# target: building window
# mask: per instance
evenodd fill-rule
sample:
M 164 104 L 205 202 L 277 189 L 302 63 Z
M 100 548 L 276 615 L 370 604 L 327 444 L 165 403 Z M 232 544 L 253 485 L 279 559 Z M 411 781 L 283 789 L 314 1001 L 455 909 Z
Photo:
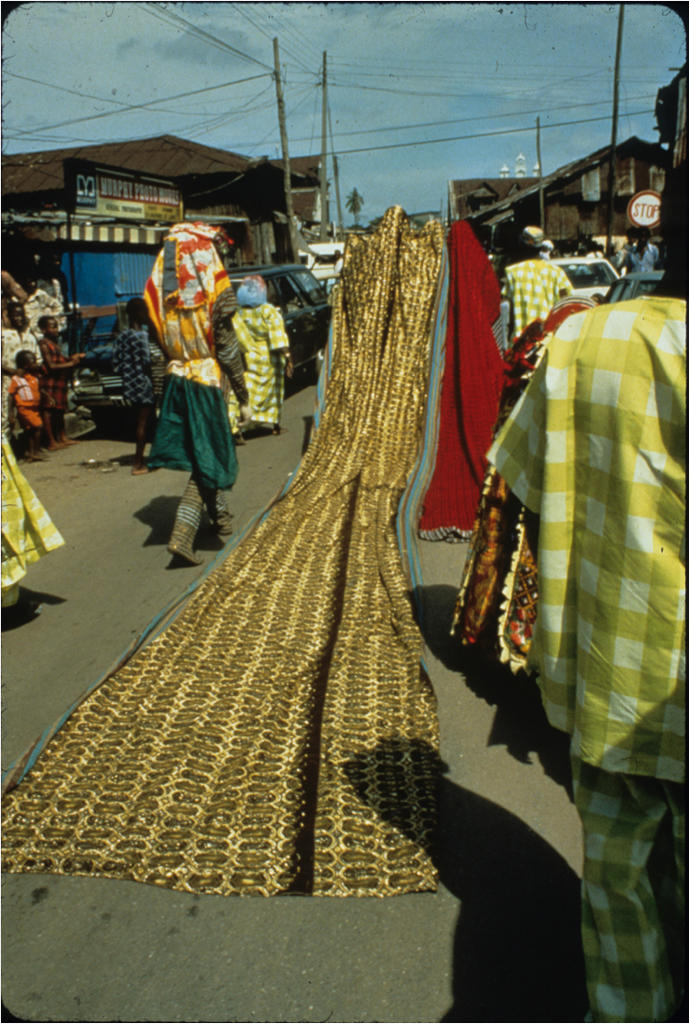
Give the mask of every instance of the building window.
M 600 186 L 600 173 L 599 168 L 595 168 L 583 174 L 581 183 L 582 195 L 582 200 L 589 202 L 599 202 L 601 197 Z
M 616 191 L 617 195 L 633 195 L 635 191 L 635 164 L 633 156 L 629 158 L 619 161 L 616 174 L 617 180 Z
M 657 192 L 662 193 L 664 189 L 665 181 L 665 170 L 652 164 L 649 168 L 649 187 Z

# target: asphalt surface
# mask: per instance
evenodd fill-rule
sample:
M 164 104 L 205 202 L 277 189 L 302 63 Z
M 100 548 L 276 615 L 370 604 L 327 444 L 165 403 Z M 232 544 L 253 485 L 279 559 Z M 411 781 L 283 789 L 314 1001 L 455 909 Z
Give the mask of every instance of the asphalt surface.
M 438 699 L 444 773 L 436 854 L 440 878 L 439 891 L 385 899 L 275 898 L 195 896 L 117 880 L 5 874 L 2 905 L 2 993 L 6 1019 L 44 1021 L 582 1021 L 586 1008 L 578 924 L 582 836 L 568 790 L 566 742 L 545 722 L 534 687 L 504 671 L 462 655 L 448 633 L 466 545 L 423 542 L 421 548 L 427 668 Z M 185 476 L 168 470 L 131 477 L 132 443 L 87 434 L 77 444 L 23 470 L 65 538 L 67 544 L 29 569 L 25 592 L 41 602 L 40 614 L 19 625 L 2 624 L 3 768 L 117 660 L 153 617 L 203 573 L 220 548 L 210 531 L 199 535 L 207 566 L 173 569 L 165 547 Z M 283 435 L 254 437 L 238 450 L 240 473 L 231 497 L 236 529 L 241 530 L 279 490 L 298 462 L 310 428 L 316 389 L 307 386 L 286 400 Z

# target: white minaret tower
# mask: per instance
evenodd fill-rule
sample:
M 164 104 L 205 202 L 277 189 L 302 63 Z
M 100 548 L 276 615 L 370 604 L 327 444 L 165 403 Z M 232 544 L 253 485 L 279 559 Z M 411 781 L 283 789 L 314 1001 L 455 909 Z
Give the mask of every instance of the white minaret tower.
M 516 157 L 515 168 L 515 177 L 519 178 L 522 177 L 526 177 L 526 158 L 522 152 Z
M 508 164 L 504 163 L 500 170 L 500 178 L 505 179 L 509 177 L 509 169 Z

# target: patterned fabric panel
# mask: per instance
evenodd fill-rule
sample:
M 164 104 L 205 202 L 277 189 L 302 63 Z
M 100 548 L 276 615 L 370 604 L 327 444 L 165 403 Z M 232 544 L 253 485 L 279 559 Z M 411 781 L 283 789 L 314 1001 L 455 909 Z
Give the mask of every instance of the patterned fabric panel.
M 430 854 L 440 762 L 435 696 L 421 663 L 423 645 L 394 528 L 399 504 L 422 443 L 434 313 L 443 247 L 442 227 L 433 222 L 416 232 L 399 206 L 388 210 L 375 234 L 352 238 L 334 305 L 330 371 L 325 406 L 307 450 L 288 487 L 222 563 L 211 572 L 164 631 L 86 697 L 57 732 L 24 779 L 3 799 L 3 849 L 5 870 L 96 875 L 132 879 L 192 892 L 273 894 L 287 891 L 336 896 L 382 896 L 435 888 L 438 877 Z

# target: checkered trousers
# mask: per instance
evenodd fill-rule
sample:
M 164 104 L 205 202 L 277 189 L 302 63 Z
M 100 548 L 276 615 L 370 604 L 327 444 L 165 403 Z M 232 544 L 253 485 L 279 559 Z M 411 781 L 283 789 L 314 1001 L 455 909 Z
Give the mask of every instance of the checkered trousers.
M 547 341 L 541 363 L 487 456 L 522 502 L 540 517 L 538 555 L 539 607 L 529 666 L 537 671 L 549 722 L 572 735 L 572 751 L 585 761 L 612 771 L 683 781 L 685 768 L 684 573 L 686 374 L 685 301 L 648 297 L 579 313 L 567 319 Z
M 667 1021 L 677 1009 L 683 996 L 684 962 L 683 948 L 685 884 L 684 872 L 685 840 L 684 786 L 659 780 L 609 773 L 572 758 L 575 803 L 583 824 L 585 849 L 582 885 L 582 935 L 590 1009 L 589 1021 Z

